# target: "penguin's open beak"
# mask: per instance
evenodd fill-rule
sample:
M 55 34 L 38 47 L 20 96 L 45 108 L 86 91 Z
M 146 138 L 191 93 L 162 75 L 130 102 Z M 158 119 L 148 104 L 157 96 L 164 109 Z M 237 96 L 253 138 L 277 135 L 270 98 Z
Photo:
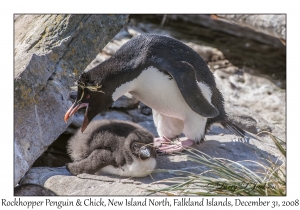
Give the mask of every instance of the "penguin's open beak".
M 86 107 L 86 111 L 84 117 L 84 121 L 82 125 L 81 132 L 83 132 L 86 128 L 89 123 L 89 121 L 87 117 L 88 107 L 89 104 L 87 103 L 82 103 L 78 104 L 76 101 L 69 109 L 66 113 L 64 117 L 64 121 L 67 122 L 69 118 L 75 114 L 76 112 L 77 111 L 82 108 Z

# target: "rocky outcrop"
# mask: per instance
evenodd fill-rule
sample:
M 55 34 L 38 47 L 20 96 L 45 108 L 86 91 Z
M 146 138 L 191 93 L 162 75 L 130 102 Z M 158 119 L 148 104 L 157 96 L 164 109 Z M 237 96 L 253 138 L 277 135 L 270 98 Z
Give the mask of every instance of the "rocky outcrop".
M 259 14 L 255 15 L 247 14 L 218 14 L 217 17 L 223 18 L 237 24 L 251 28 L 254 30 L 282 39 L 284 42 L 286 39 L 286 15 L 284 14 L 264 14 L 266 15 Z
M 59 135 L 65 131 L 68 126 L 63 120 L 63 116 L 72 103 L 68 100 L 70 86 L 72 86 L 76 76 L 91 62 L 105 45 L 114 37 L 127 21 L 128 15 L 20 15 L 15 18 L 15 45 L 14 54 L 15 58 L 14 83 L 14 156 L 15 154 L 14 163 L 14 184 L 17 184 L 20 179 L 35 161 Z

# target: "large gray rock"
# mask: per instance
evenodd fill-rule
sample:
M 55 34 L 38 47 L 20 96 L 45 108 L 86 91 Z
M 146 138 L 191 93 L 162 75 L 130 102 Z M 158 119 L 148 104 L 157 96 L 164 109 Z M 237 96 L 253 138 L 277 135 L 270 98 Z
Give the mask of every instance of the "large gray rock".
M 115 35 L 123 26 L 127 21 L 128 15 L 20 15 L 15 18 L 15 44 L 14 97 L 14 129 L 15 127 L 14 151 L 15 157 L 14 184 L 16 184 L 35 161 L 47 148 L 68 126 L 63 120 L 63 116 L 72 103 L 68 99 L 69 86 L 73 85 L 74 79 L 96 56 L 100 51 Z
M 263 14 L 265 15 L 259 14 L 254 15 L 244 14 L 218 14 L 217 16 L 233 22 L 240 25 L 245 26 L 257 31 L 276 37 L 281 39 L 286 40 L 286 15 L 284 14 Z

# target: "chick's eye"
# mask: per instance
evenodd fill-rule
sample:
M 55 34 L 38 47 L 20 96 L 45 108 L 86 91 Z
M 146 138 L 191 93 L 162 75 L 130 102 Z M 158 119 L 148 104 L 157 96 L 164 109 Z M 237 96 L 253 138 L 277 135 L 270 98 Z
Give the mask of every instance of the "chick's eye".
M 136 149 L 137 145 L 135 142 L 133 145 Z

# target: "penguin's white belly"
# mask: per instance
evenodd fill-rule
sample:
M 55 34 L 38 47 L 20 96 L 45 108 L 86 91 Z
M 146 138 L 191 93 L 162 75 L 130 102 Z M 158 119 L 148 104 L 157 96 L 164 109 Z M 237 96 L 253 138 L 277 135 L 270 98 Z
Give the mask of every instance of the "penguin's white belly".
M 132 164 L 127 164 L 119 168 L 109 165 L 109 166 L 104 167 L 97 172 L 96 173 L 97 175 L 106 174 L 111 174 L 128 177 L 144 177 L 150 174 L 154 169 L 156 165 L 156 159 L 154 158 L 149 158 L 145 160 L 142 160 L 134 157 L 133 156 L 134 160 Z
M 207 118 L 203 117 L 192 110 L 186 102 L 183 97 L 174 79 L 169 79 L 169 76 L 164 74 L 154 67 L 150 67 L 145 70 L 135 79 L 120 86 L 113 95 L 113 99 L 115 100 L 126 92 L 128 92 L 148 106 L 155 110 L 158 113 L 154 113 L 153 117 L 158 130 L 159 135 L 171 138 L 183 132 L 188 138 L 198 141 L 203 137 Z M 208 101 L 211 102 L 211 90 L 203 83 L 199 83 L 195 80 L 190 82 L 197 82 L 200 89 Z
M 174 79 L 169 80 L 169 77 L 155 68 L 151 67 L 142 72 L 140 76 L 133 82 L 133 89 L 130 93 L 148 106 L 160 113 L 167 116 L 180 119 L 185 120 L 187 116 L 193 112 L 185 101 L 180 92 Z

